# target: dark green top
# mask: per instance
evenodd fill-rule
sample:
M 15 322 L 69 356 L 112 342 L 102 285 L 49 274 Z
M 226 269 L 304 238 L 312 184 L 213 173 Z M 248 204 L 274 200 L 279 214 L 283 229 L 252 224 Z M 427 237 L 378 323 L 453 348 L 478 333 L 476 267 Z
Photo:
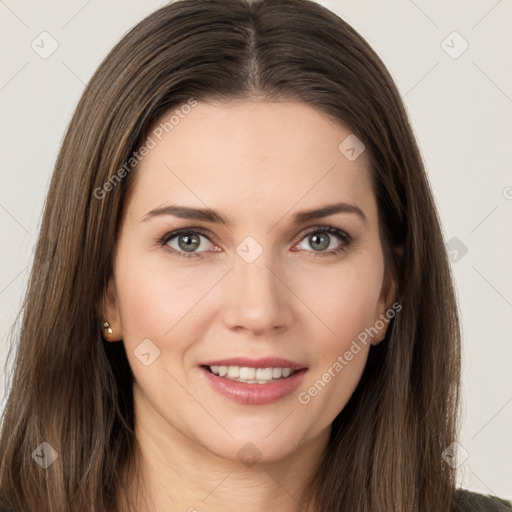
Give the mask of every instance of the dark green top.
M 493 496 L 480 494 L 465 490 L 457 490 L 457 498 L 456 505 L 452 512 L 508 512 L 512 511 L 512 502 Z

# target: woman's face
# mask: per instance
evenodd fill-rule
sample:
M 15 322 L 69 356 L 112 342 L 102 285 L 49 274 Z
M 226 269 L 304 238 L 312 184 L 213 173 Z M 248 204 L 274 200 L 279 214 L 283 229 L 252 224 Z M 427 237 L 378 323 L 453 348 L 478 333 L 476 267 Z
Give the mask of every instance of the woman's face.
M 382 320 L 394 301 L 395 281 L 385 269 L 379 234 L 377 205 L 371 187 L 367 156 L 351 133 L 308 105 L 292 102 L 248 102 L 237 103 L 203 103 L 182 111 L 177 123 L 154 127 L 128 197 L 119 237 L 106 314 L 115 331 L 112 339 L 123 339 L 135 380 L 134 391 L 138 428 L 158 433 L 162 443 L 172 439 L 228 459 L 271 461 L 282 458 L 315 442 L 326 442 L 333 419 L 344 407 L 359 382 L 371 344 L 383 339 L 388 322 Z M 319 210 L 343 203 L 347 205 L 326 213 Z

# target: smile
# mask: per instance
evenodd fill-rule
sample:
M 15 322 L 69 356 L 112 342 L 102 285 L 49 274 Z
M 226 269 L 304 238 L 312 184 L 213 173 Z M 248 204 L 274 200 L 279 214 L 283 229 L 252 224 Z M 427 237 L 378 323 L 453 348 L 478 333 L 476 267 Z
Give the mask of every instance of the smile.
M 302 365 L 291 361 L 279 358 L 264 358 L 255 360 L 244 358 L 232 358 L 223 360 L 205 362 L 199 366 L 201 373 L 211 387 L 222 396 L 236 402 L 247 405 L 265 405 L 281 400 L 293 393 L 301 383 L 308 369 Z
M 284 378 L 286 378 L 295 373 L 293 369 L 286 367 L 277 367 L 257 368 L 242 366 L 221 366 L 213 365 L 208 367 L 212 373 L 224 378 L 247 383 L 252 384 L 256 383 L 261 384 L 266 384 Z

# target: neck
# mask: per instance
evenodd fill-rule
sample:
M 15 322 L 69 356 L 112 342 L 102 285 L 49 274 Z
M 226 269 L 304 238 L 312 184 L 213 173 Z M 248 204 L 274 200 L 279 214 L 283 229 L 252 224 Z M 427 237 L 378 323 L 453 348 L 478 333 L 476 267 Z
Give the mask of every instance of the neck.
M 218 456 L 193 441 L 174 428 L 154 411 L 148 411 L 144 403 L 136 400 L 136 449 L 133 455 L 138 472 L 132 470 L 123 472 L 122 481 L 128 493 L 119 497 L 119 511 L 160 512 L 171 510 L 180 510 L 190 512 L 216 511 L 229 512 L 261 512 L 271 510 L 287 512 L 314 512 L 310 505 L 307 509 L 300 494 L 317 469 L 328 442 L 330 431 L 326 430 L 317 437 L 298 446 L 294 452 L 279 460 L 247 464 Z M 144 417 L 143 422 L 137 420 Z

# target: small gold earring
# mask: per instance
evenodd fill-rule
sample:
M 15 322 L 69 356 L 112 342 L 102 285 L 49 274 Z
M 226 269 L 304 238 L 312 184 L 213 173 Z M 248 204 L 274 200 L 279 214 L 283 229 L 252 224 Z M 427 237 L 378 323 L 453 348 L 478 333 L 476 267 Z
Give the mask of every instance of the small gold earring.
M 109 322 L 106 321 L 103 323 L 103 327 L 104 335 L 106 338 L 110 337 L 113 333 L 113 331 L 109 323 Z

